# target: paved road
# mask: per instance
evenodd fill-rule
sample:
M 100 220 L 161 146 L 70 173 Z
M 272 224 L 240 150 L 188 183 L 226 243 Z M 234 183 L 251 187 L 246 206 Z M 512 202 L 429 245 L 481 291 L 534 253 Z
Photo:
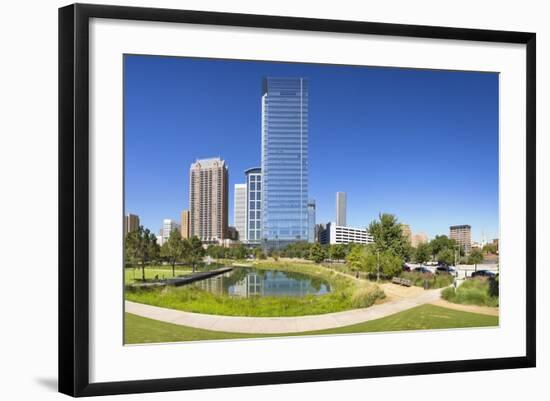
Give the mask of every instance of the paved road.
M 186 312 L 127 301 L 125 301 L 125 311 L 140 316 L 179 325 L 215 331 L 246 333 L 260 333 L 264 334 L 287 333 L 294 333 L 307 331 L 328 329 L 356 324 L 384 317 L 424 304 L 434 302 L 440 298 L 441 289 L 424 291 L 411 297 L 395 300 L 372 306 L 368 308 L 318 315 L 291 317 L 243 317 L 210 315 Z

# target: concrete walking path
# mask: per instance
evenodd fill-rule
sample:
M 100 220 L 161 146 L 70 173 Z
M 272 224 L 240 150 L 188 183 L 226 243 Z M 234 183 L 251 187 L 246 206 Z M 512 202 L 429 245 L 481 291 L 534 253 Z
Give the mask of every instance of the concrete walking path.
M 394 300 L 362 309 L 357 309 L 327 314 L 291 317 L 243 317 L 200 314 L 153 306 L 129 301 L 125 301 L 125 311 L 143 317 L 179 325 L 187 326 L 206 330 L 241 333 L 273 334 L 290 333 L 329 329 L 357 324 L 384 317 L 421 305 L 434 302 L 440 299 L 441 289 L 424 291 L 412 297 Z

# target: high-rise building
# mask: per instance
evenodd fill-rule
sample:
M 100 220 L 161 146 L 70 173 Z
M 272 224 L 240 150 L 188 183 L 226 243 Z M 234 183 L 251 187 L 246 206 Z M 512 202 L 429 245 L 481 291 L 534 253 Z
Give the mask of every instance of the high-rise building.
M 471 225 L 456 225 L 450 227 L 450 238 L 456 241 L 460 247 L 464 250 L 465 254 L 469 254 L 471 250 Z
M 343 226 L 339 226 L 332 222 L 327 224 L 326 227 L 319 235 L 319 242 L 322 244 L 348 244 L 352 243 L 363 244 L 369 244 L 374 242 L 373 236 L 368 233 L 367 229 Z
M 261 158 L 262 180 L 262 241 L 266 247 L 280 246 L 295 241 L 303 241 L 308 239 L 308 102 L 308 81 L 302 77 L 288 78 L 266 77 L 263 81 L 262 108 L 262 147 Z
M 160 238 L 158 240 L 159 244 L 161 245 L 167 241 L 172 231 L 177 230 L 178 232 L 182 232 L 181 231 L 180 225 L 173 220 L 171 219 L 165 219 L 164 218 L 162 227 L 159 234 L 160 234 Z
M 191 238 L 190 237 L 190 214 L 189 210 L 183 210 L 181 213 L 181 235 L 183 239 Z
M 259 244 L 261 240 L 262 212 L 262 177 L 261 168 L 256 167 L 245 170 L 246 180 L 246 185 L 247 189 L 246 194 L 246 209 L 245 213 L 246 217 L 246 241 L 250 244 Z
M 133 214 L 129 214 L 124 217 L 124 236 L 125 238 L 127 234 L 137 230 L 139 227 L 140 222 L 139 220 L 139 216 Z
M 336 226 L 346 226 L 347 220 L 346 222 L 347 210 L 347 196 L 345 192 L 336 192 Z
M 233 214 L 234 226 L 237 232 L 238 239 L 243 242 L 245 242 L 247 238 L 246 231 L 246 214 L 247 192 L 247 184 L 246 183 L 242 184 L 234 184 L 234 197 Z
M 228 168 L 224 160 L 217 158 L 211 158 L 209 159 L 201 159 L 192 164 L 190 170 L 190 235 L 198 237 L 201 241 L 213 243 L 225 239 L 228 225 Z
M 308 202 L 308 242 L 312 243 L 315 242 L 315 225 L 316 209 L 316 205 L 315 200 L 310 199 Z

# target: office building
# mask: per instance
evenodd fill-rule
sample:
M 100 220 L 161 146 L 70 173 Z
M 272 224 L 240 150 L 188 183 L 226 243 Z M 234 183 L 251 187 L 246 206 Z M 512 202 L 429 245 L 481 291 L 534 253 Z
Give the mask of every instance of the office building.
M 161 245 L 167 241 L 172 231 L 177 230 L 178 232 L 182 232 L 181 231 L 180 225 L 173 220 L 171 219 L 165 219 L 164 218 L 162 227 L 159 234 L 160 234 L 160 245 Z
M 347 222 L 347 196 L 345 192 L 336 192 L 336 226 L 346 226 Z
M 216 243 L 226 238 L 228 223 L 228 168 L 224 160 L 217 158 L 211 158 L 207 159 L 201 159 L 192 164 L 190 170 L 190 236 L 196 236 L 202 241 L 208 243 Z
M 241 241 L 241 242 L 245 242 L 247 238 L 246 231 L 246 214 L 247 192 L 247 184 L 234 184 L 234 192 L 233 219 L 235 229 L 237 233 L 237 239 Z
M 129 214 L 125 216 L 124 217 L 124 236 L 125 238 L 127 234 L 137 230 L 138 229 L 140 224 L 139 217 L 139 216 L 133 214 Z
M 352 243 L 361 244 L 367 244 L 374 243 L 373 237 L 368 233 L 367 229 L 342 226 L 337 225 L 333 222 L 327 224 L 325 229 L 320 232 L 319 242 L 324 245 L 327 244 L 348 244 Z
M 187 239 L 190 238 L 190 214 L 189 210 L 183 210 L 181 213 L 181 235 L 183 239 Z
M 419 245 L 428 243 L 429 240 L 427 235 L 425 234 L 426 233 L 420 232 L 412 235 L 411 240 L 411 245 L 416 248 Z
M 315 223 L 316 207 L 315 200 L 310 199 L 307 204 L 308 210 L 308 242 L 312 243 L 315 242 Z
M 245 203 L 246 209 L 245 213 L 246 219 L 246 242 L 249 244 L 260 244 L 261 240 L 262 212 L 262 177 L 261 168 L 257 167 L 245 170 L 246 182 L 246 199 Z
M 322 233 L 323 233 L 326 228 L 326 225 L 324 224 L 316 224 L 315 227 L 315 242 L 320 242 L 320 238 Z
M 458 244 L 464 251 L 465 254 L 469 254 L 471 250 L 471 225 L 456 225 L 450 227 L 450 234 L 449 238 L 455 240 Z
M 408 240 L 409 244 L 412 244 L 412 232 L 410 226 L 406 224 L 400 224 L 403 236 Z
M 262 181 L 262 243 L 267 247 L 278 247 L 296 241 L 304 241 L 308 239 L 308 99 L 308 81 L 303 78 L 281 78 L 270 77 L 264 78 L 261 104 L 262 110 L 262 146 L 261 159 Z

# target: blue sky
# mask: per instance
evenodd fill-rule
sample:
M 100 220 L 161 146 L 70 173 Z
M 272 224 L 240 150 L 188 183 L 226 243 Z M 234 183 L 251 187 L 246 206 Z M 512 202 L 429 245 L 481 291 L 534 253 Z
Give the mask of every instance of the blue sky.
M 471 224 L 473 240 L 481 240 L 482 229 L 489 240 L 498 237 L 498 73 L 488 73 L 264 62 L 237 61 L 132 55 L 124 59 L 125 108 L 125 211 L 139 215 L 143 225 L 157 233 L 164 218 L 179 219 L 180 211 L 188 208 L 189 166 L 198 158 L 221 157 L 229 164 L 230 224 L 233 218 L 233 185 L 244 181 L 244 169 L 260 165 L 261 84 L 263 76 L 300 76 L 309 78 L 309 139 L 310 195 L 317 203 L 317 223 L 334 221 L 336 191 L 348 192 L 348 225 L 364 227 L 381 212 L 393 213 L 415 232 L 425 232 L 429 237 L 448 233 L 450 224 Z

